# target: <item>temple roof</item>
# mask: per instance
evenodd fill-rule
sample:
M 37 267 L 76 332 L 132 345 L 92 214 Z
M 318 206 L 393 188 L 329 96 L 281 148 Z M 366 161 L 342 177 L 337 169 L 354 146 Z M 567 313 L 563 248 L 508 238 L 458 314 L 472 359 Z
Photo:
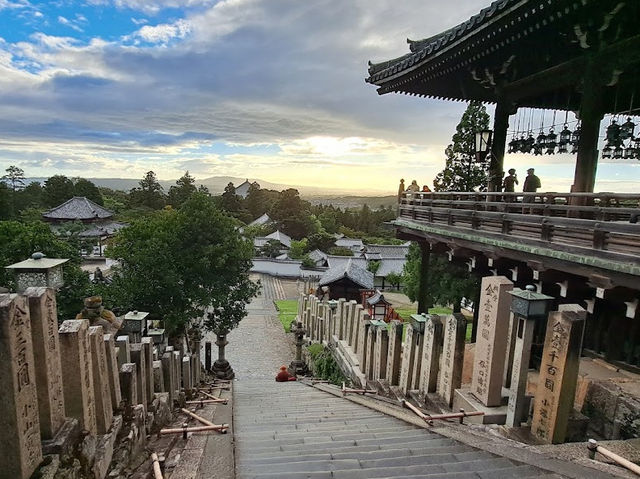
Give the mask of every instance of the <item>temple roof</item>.
M 350 257 L 349 260 L 335 267 L 330 267 L 320 279 L 318 285 L 321 286 L 328 285 L 344 278 L 348 279 L 365 289 L 372 289 L 374 285 L 374 274 L 360 266 Z
M 603 109 L 608 113 L 628 111 L 632 97 L 640 98 L 640 87 L 635 79 L 640 71 L 640 37 L 636 21 L 640 16 L 640 2 L 623 2 L 609 0 L 497 0 L 466 21 L 442 32 L 417 41 L 408 40 L 410 52 L 400 57 L 379 63 L 369 63 L 369 76 L 365 82 L 377 85 L 379 94 L 394 92 L 427 97 L 467 101 L 497 102 L 499 94 L 507 97 L 519 106 L 571 110 L 579 110 L 581 86 L 587 69 L 603 83 Z
M 278 230 L 266 236 L 265 238 L 274 240 L 279 241 L 282 245 L 287 247 L 288 248 L 292 247 L 291 246 L 291 238 L 287 235 Z
M 93 220 L 104 219 L 113 217 L 114 213 L 104 208 L 85 197 L 73 197 L 62 204 L 43 213 L 44 219 L 57 220 L 66 220 L 70 221 L 77 220 Z

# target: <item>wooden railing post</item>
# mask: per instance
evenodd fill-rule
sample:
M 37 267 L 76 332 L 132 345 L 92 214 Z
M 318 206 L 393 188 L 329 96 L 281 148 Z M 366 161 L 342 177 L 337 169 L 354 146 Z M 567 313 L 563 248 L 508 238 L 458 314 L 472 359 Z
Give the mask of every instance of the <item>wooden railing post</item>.
M 503 214 L 502 216 L 501 214 L 502 222 L 502 234 L 509 235 L 511 234 L 512 225 L 512 221 L 507 219 L 507 216 Z
M 594 224 L 593 237 L 593 248 L 595 249 L 602 250 L 606 249 L 606 238 L 607 232 L 603 229 L 599 223 Z
M 541 239 L 544 241 L 550 241 L 552 240 L 553 232 L 553 227 L 546 218 L 542 220 L 541 225 Z

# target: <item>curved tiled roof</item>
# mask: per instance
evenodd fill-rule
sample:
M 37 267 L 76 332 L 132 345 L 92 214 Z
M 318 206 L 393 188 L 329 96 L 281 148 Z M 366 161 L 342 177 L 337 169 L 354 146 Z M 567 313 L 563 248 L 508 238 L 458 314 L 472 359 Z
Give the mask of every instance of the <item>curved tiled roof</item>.
M 374 285 L 374 274 L 357 264 L 353 259 L 349 257 L 349 260 L 338 266 L 330 268 L 320 279 L 319 286 L 328 285 L 343 278 L 347 278 L 365 289 L 372 289 Z
M 524 2 L 522 0 L 497 0 L 466 21 L 437 35 L 418 41 L 407 40 L 410 46 L 411 53 L 402 56 L 395 59 L 375 64 L 369 62 L 369 73 L 370 77 L 365 80 L 369 83 L 375 83 L 422 62 L 428 56 L 433 55 L 447 46 L 488 22 L 498 13 L 513 5 Z
M 62 204 L 43 213 L 43 217 L 47 219 L 58 220 L 89 220 L 104 219 L 113 217 L 114 213 L 104 208 L 85 197 L 73 197 Z

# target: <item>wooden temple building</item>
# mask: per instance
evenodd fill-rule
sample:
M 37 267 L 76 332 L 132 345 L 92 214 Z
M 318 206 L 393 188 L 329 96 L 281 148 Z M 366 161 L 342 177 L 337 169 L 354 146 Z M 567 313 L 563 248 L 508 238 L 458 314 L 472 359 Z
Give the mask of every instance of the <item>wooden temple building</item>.
M 640 194 L 593 193 L 598 161 L 598 143 L 603 117 L 608 114 L 640 115 L 640 0 L 497 0 L 467 21 L 425 40 L 409 41 L 410 52 L 404 56 L 370 66 L 367 82 L 376 86 L 379 94 L 402 93 L 419 97 L 461 101 L 475 100 L 495 105 L 488 193 L 405 193 L 400 197 L 399 214 L 395 224 L 398 237 L 419 242 L 423 255 L 423 279 L 428 277 L 429 254 L 444 254 L 481 276 L 496 274 L 511 278 L 518 287 L 536 283 L 539 291 L 555 297 L 558 303 L 580 303 L 589 312 L 584 344 L 586 353 L 601 355 L 626 367 L 640 366 L 640 225 L 636 223 L 639 212 Z M 576 112 L 582 129 L 576 143 L 577 157 L 571 193 L 535 193 L 535 208 L 524 208 L 517 193 L 500 193 L 509 119 L 522 107 Z

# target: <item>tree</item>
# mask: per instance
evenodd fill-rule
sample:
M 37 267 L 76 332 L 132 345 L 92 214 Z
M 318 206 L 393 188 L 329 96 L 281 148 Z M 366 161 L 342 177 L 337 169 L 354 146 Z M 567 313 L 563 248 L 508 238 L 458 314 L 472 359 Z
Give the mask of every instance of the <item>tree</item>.
M 0 220 L 6 220 L 11 218 L 12 216 L 11 191 L 4 183 L 0 182 Z
M 427 289 L 429 297 L 428 305 L 438 304 L 444 306 L 451 305 L 454 312 L 460 312 L 462 299 L 475 297 L 479 283 L 477 276 L 469 274 L 466 268 L 460 266 L 432 253 L 430 259 Z M 418 299 L 420 277 L 421 255 L 417 244 L 412 243 L 409 250 L 402 277 L 403 291 L 412 302 Z
M 303 238 L 301 241 L 292 240 L 289 252 L 289 257 L 293 259 L 302 259 L 306 254 L 308 250 L 308 242 L 307 238 Z
M 385 277 L 385 281 L 389 283 L 393 286 L 397 288 L 399 288 L 399 287 L 402 282 L 402 275 L 397 273 L 391 272 Z
M 335 241 L 335 237 L 325 232 L 319 232 L 314 234 L 313 234 L 308 237 L 308 246 L 310 251 L 318 249 L 325 252 L 334 246 Z
M 76 178 L 74 186 L 74 195 L 76 196 L 85 197 L 99 205 L 103 206 L 103 198 L 101 193 L 97 186 L 92 182 L 84 178 Z
M 281 254 L 282 246 L 279 241 L 273 239 L 269 239 L 265 245 L 261 248 L 260 252 L 261 256 L 269 258 L 275 258 Z
M 60 205 L 73 197 L 75 193 L 74 184 L 71 179 L 63 175 L 54 175 L 46 180 L 43 189 L 44 198 L 46 206 L 51 207 L 55 207 Z
M 15 221 L 1 221 L 0 226 L 0 265 L 5 266 L 30 258 L 34 252 L 41 252 L 51 258 L 66 258 L 70 260 L 63 265 L 64 284 L 57 293 L 58 317 L 61 320 L 72 318 L 82 309 L 84 298 L 91 295 L 91 284 L 87 275 L 80 267 L 81 259 L 78 249 L 71 243 L 58 239 L 51 231 L 48 225 L 42 222 L 23 223 Z M 15 288 L 14 273 L 1 267 L 0 272 L 0 285 L 5 286 L 11 289 Z
M 164 207 L 165 203 L 165 198 L 163 193 L 163 189 L 157 179 L 155 172 L 149 170 L 141 180 L 140 180 L 138 188 L 133 188 L 130 193 L 130 199 L 132 206 L 141 206 L 157 210 Z
M 230 181 L 225 188 L 222 197 L 222 206 L 227 212 L 232 214 L 240 212 L 241 206 L 241 201 L 240 197 L 236 194 L 236 190 L 234 184 Z
M 354 256 L 353 251 L 350 249 L 346 247 L 333 247 L 329 249 L 328 254 L 332 255 L 341 256 Z
M 248 278 L 253 252 L 252 244 L 242 238 L 236 230 L 233 221 L 218 208 L 212 198 L 200 192 L 192 194 L 179 210 L 163 210 L 133 222 L 130 226 L 119 231 L 108 248 L 107 256 L 118 259 L 120 266 L 114 269 L 113 279 L 109 289 L 113 302 L 127 309 L 147 310 L 159 319 L 164 319 L 166 328 L 171 336 L 180 336 L 188 330 L 191 323 L 212 310 L 219 313 L 220 308 L 229 308 L 228 314 L 234 318 L 239 314 L 235 310 L 238 301 L 248 303 L 255 294 L 257 288 Z
M 484 105 L 477 101 L 472 101 L 463 114 L 460 122 L 456 128 L 456 132 L 452 138 L 452 143 L 445 149 L 446 161 L 446 166 L 434 179 L 434 191 L 473 191 L 477 188 L 485 190 L 487 185 L 489 166 L 489 157 L 479 161 L 475 154 L 475 132 L 489 128 L 489 116 Z
M 14 193 L 20 189 L 25 186 L 25 181 L 24 170 L 16 166 L 12 165 L 5 169 L 6 173 L 2 178 L 3 182 L 5 182 L 11 189 Z
M 195 178 L 190 175 L 187 170 L 184 175 L 176 181 L 176 185 L 170 187 L 168 195 L 168 203 L 175 207 L 179 208 L 197 189 L 195 185 Z
M 381 261 L 379 260 L 371 260 L 367 265 L 367 270 L 373 273 L 374 275 L 375 276 L 379 269 L 381 265 Z

